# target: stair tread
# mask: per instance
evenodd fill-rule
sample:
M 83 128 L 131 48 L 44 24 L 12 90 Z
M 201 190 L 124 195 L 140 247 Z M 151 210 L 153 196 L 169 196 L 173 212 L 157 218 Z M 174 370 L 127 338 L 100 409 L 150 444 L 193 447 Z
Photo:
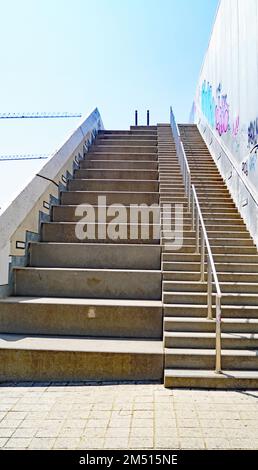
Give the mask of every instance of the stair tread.
M 173 338 L 208 338 L 215 339 L 217 333 L 213 332 L 188 332 L 190 331 L 185 332 L 181 332 L 175 331 L 171 332 L 169 331 L 165 331 L 165 336 Z M 221 338 L 228 339 L 232 338 L 237 339 L 253 339 L 257 340 L 258 338 L 258 333 L 253 333 L 231 332 L 222 332 L 221 334 Z
M 214 356 L 215 358 L 216 353 L 215 348 L 213 349 L 190 348 L 165 348 L 165 355 L 179 355 L 195 356 L 199 355 L 206 356 Z M 221 352 L 222 356 L 240 356 L 253 357 L 257 357 L 258 350 L 254 349 L 222 349 Z
M 178 322 L 183 323 L 191 323 L 195 324 L 196 323 L 200 323 L 207 324 L 207 322 L 211 322 L 215 324 L 215 318 L 212 320 L 208 320 L 207 318 L 199 317 L 166 317 L 165 315 L 164 320 L 165 322 L 174 323 Z M 253 318 L 222 318 L 221 321 L 223 323 L 234 324 L 232 323 L 244 324 L 246 325 L 251 324 L 258 325 L 258 311 L 257 314 L 257 319 Z
M 208 378 L 228 379 L 233 378 L 246 379 L 250 378 L 251 379 L 258 379 L 258 371 L 246 370 L 248 371 L 242 370 L 224 370 L 219 374 L 212 370 L 208 370 L 198 369 L 200 370 L 192 369 L 175 369 L 165 368 L 165 377 L 171 378 L 176 377 L 189 378 L 193 377 L 194 378 L 205 378 L 210 379 Z
M 0 334 L 0 349 L 39 350 L 87 352 L 98 353 L 125 353 L 162 355 L 163 351 L 162 343 L 160 340 L 125 339 L 103 338 L 94 338 L 71 336 L 46 336 L 40 335 L 34 336 L 29 336 L 13 334 Z
M 119 299 L 112 299 L 90 298 L 83 298 L 49 297 L 32 297 L 14 296 L 0 299 L 0 303 L 14 303 L 37 304 L 52 304 L 56 305 L 63 304 L 73 305 L 92 306 L 111 306 L 118 307 L 116 306 L 137 307 L 162 307 L 162 300 L 141 300 Z

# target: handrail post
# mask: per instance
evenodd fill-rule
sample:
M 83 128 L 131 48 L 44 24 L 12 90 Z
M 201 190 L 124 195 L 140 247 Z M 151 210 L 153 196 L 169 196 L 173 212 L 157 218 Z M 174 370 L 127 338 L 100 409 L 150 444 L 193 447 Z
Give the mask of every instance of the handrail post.
M 208 313 L 207 317 L 210 321 L 211 320 L 213 319 L 212 312 L 212 272 L 211 268 L 210 261 L 211 260 L 207 259 L 207 301 Z
M 221 373 L 222 371 L 221 358 L 221 300 L 220 296 L 216 295 L 216 362 L 215 369 L 216 373 Z
M 193 190 L 191 191 L 192 197 L 192 229 L 194 232 L 195 226 L 195 205 L 194 194 Z
M 189 173 L 188 176 L 188 213 L 191 213 L 191 178 Z
M 200 237 L 199 220 L 199 215 L 197 209 L 196 212 L 196 219 L 195 223 L 196 231 L 196 254 L 199 254 L 200 252 L 200 239 L 199 241 Z
M 205 244 L 203 230 L 201 230 L 201 282 L 204 282 L 205 278 Z
M 150 118 L 149 110 L 147 110 L 147 126 L 149 126 L 150 121 L 149 117 Z

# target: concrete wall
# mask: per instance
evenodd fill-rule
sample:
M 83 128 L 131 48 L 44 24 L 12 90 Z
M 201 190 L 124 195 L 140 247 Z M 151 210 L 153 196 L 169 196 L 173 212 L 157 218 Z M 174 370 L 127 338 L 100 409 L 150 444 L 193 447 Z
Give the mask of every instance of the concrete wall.
M 221 0 L 208 49 L 206 54 L 198 83 L 194 104 L 191 114 L 198 126 L 216 162 L 253 237 L 258 245 L 258 154 L 256 146 L 258 142 L 258 0 Z
M 60 189 L 65 189 L 67 180 L 72 173 L 75 166 L 78 166 L 79 161 L 87 151 L 90 145 L 93 141 L 99 129 L 103 129 L 103 124 L 98 109 L 95 109 L 90 116 L 83 120 L 79 126 L 39 172 L 0 217 L 0 298 L 10 294 L 12 289 L 11 270 L 12 266 L 22 265 L 26 264 L 26 254 L 28 242 L 39 238 L 40 226 L 40 221 L 49 219 L 51 204 L 53 202 L 58 203 Z

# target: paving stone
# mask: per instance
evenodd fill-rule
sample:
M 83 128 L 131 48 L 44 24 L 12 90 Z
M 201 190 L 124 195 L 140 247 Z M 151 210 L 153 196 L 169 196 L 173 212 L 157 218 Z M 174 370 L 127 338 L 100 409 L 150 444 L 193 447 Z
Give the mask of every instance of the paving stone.
M 78 445 L 78 449 L 103 449 L 104 447 L 104 438 L 94 438 L 96 437 L 90 438 L 91 437 L 82 439 L 81 440 Z
M 0 440 L 0 448 L 3 448 L 7 442 L 8 440 L 8 438 L 1 437 Z
M 228 438 L 218 437 L 212 436 L 214 437 L 205 437 L 204 442 L 205 440 L 206 448 L 209 450 L 229 449 L 232 448 Z
M 74 437 L 75 438 L 69 437 L 71 438 L 65 437 L 61 437 L 63 438 L 57 438 L 54 444 L 53 448 L 56 449 L 76 449 L 79 444 L 80 440 L 79 436 L 78 438 Z
M 111 438 L 106 438 L 104 442 L 104 448 L 107 449 L 126 449 L 128 446 L 128 437 L 109 437 Z
M 180 448 L 180 444 L 178 439 L 174 437 L 165 437 L 161 436 L 163 437 L 155 437 L 154 448 L 157 449 L 178 449 Z
M 129 439 L 129 448 L 132 449 L 144 449 L 153 448 L 154 444 L 154 442 L 153 438 L 141 438 L 137 437 L 137 438 L 134 437 Z
M 31 438 L 15 438 L 13 437 L 9 439 L 5 445 L 5 448 L 16 449 L 26 449 L 28 448 L 31 441 Z
M 180 438 L 180 447 L 183 449 L 203 449 L 205 448 L 205 444 L 203 439 L 202 438 L 188 437 L 186 438 Z
M 15 428 L 0 428 L 0 438 L 8 437 L 8 438 L 12 436 L 15 431 Z
M 38 449 L 47 450 L 52 449 L 54 444 L 55 440 L 54 438 L 40 438 L 34 437 L 36 438 L 33 438 L 29 446 L 29 449 Z

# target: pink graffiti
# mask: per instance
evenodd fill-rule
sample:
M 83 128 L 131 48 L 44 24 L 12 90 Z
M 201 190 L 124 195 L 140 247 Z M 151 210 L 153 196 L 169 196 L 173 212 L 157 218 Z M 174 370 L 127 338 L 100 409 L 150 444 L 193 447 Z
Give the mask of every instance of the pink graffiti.
M 218 103 L 215 110 L 216 124 L 216 128 L 220 136 L 228 131 L 229 119 L 229 106 L 227 102 L 227 95 L 223 95 L 225 96 L 219 96 L 218 99 Z
M 239 127 L 240 121 L 239 115 L 233 123 L 233 137 L 236 137 L 239 131 Z

